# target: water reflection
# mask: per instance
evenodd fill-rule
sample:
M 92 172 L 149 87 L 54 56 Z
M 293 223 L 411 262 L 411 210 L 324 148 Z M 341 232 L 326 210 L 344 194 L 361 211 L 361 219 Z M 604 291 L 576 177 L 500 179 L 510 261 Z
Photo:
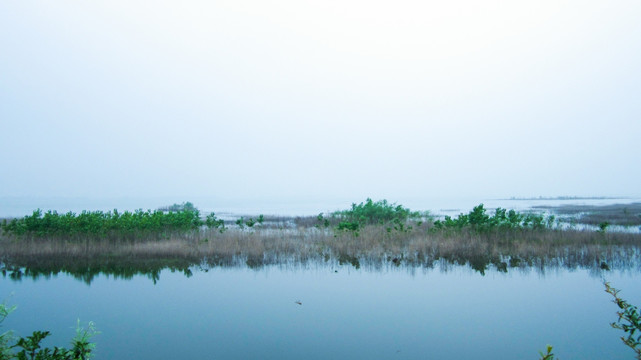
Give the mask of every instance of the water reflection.
M 20 306 L 2 326 L 24 336 L 37 328 L 49 330 L 59 339 L 53 342 L 62 345 L 72 337 L 75 319 L 94 321 L 102 333 L 97 337 L 96 359 L 166 359 L 198 358 L 323 359 L 346 358 L 531 359 L 550 342 L 559 357 L 587 359 L 626 358 L 630 356 L 609 324 L 616 319 L 616 307 L 604 291 L 600 275 L 604 275 L 624 291 L 629 300 L 639 299 L 639 276 L 638 253 L 626 250 L 603 252 L 598 260 L 612 266 L 613 271 L 604 274 L 599 262 L 587 255 L 595 252 L 578 249 L 559 252 L 557 257 L 494 256 L 454 257 L 449 253 L 431 254 L 391 254 L 384 256 L 321 253 L 303 259 L 281 255 L 249 256 L 245 254 L 230 256 L 144 258 L 140 257 L 77 257 L 74 261 L 40 257 L 40 261 L 4 263 L 5 277 L 0 279 L 2 294 L 16 293 L 9 301 Z
M 182 274 L 189 279 L 197 271 L 208 271 L 215 268 L 247 268 L 257 270 L 270 266 L 278 266 L 286 268 L 317 266 L 336 268 L 350 267 L 354 269 L 365 269 L 369 271 L 380 271 L 392 268 L 404 268 L 411 272 L 417 269 L 431 269 L 438 267 L 442 272 L 453 266 L 467 266 L 483 276 L 490 272 L 508 273 L 519 270 L 533 270 L 541 274 L 554 269 L 565 269 L 570 270 L 585 269 L 595 276 L 601 276 L 604 271 L 613 271 L 641 273 L 641 252 L 637 246 L 610 246 L 587 245 L 583 246 L 564 246 L 550 249 L 545 253 L 537 253 L 525 251 L 506 252 L 502 249 L 491 247 L 453 251 L 445 249 L 434 249 L 430 252 L 417 251 L 413 253 L 383 254 L 351 254 L 346 252 L 334 253 L 321 251 L 312 256 L 308 254 L 304 257 L 286 253 L 238 254 L 215 254 L 207 256 L 167 256 L 161 257 L 93 255 L 87 256 L 5 256 L 0 265 L 0 270 L 3 277 L 14 281 L 20 281 L 26 278 L 35 280 L 41 278 L 47 279 L 60 274 L 66 274 L 89 285 L 99 275 L 128 280 L 140 275 L 146 276 L 154 283 L 159 282 L 161 272 L 165 270 Z

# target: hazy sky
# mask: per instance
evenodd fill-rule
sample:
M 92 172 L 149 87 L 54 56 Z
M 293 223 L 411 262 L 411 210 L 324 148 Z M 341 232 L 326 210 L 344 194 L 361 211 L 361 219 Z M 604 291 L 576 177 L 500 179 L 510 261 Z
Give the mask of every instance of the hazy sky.
M 373 0 L 146 1 L 134 0 L 57 1 L 6 0 L 0 1 L 0 196 L 201 196 L 297 198 L 349 197 L 353 199 L 446 196 L 641 195 L 641 1 L 599 1 Z

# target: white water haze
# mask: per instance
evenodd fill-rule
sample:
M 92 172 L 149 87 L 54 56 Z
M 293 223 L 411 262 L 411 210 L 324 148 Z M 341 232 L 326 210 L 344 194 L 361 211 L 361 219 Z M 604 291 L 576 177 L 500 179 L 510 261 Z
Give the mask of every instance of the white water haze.
M 508 196 L 640 196 L 641 112 L 641 3 L 637 1 L 364 1 L 356 0 L 326 1 L 144 1 L 140 0 L 64 1 L 0 1 L 0 150 L 3 155 L 0 173 L 0 196 L 126 197 L 141 196 L 211 196 L 225 198 L 314 200 L 338 197 L 361 201 L 368 197 L 395 200 L 414 197 Z

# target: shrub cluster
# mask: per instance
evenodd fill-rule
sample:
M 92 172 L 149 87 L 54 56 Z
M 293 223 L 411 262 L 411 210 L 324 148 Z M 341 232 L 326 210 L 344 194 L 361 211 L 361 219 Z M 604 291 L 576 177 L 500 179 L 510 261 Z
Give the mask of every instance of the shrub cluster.
M 423 220 L 433 220 L 428 212 L 416 212 L 397 204 L 391 204 L 384 200 L 374 202 L 369 198 L 364 202 L 357 204 L 353 203 L 351 209 L 333 212 L 329 219 L 320 214 L 317 218 L 318 223 L 328 228 L 333 222 L 338 230 L 350 231 L 356 234 L 366 225 L 384 225 L 389 233 L 393 230 L 407 232 L 413 229 L 412 225 L 422 226 Z M 456 219 L 447 215 L 444 220 L 437 220 L 433 222 L 433 231 L 452 230 L 459 231 L 465 229 L 469 229 L 480 232 L 501 229 L 548 229 L 553 227 L 556 217 L 532 213 L 520 213 L 513 210 L 508 210 L 501 208 L 497 208 L 493 215 L 488 214 L 482 203 L 472 209 L 468 214 L 460 214 Z
M 368 197 L 367 200 L 358 204 L 353 203 L 351 208 L 352 209 L 334 212 L 335 216 L 339 217 L 345 221 L 356 222 L 362 225 L 369 224 L 382 224 L 394 221 L 394 220 L 406 222 L 413 213 L 408 209 L 403 207 L 402 205 L 390 204 L 386 200 L 374 201 Z
M 247 220 L 243 217 L 242 216 L 234 222 L 241 230 L 245 228 L 245 226 L 249 227 L 250 228 L 254 227 L 255 224 L 263 225 L 265 219 L 263 214 L 260 214 L 257 219 L 251 218 L 247 219 Z
M 550 228 L 554 225 L 555 216 L 546 216 L 539 214 L 528 213 L 524 214 L 511 210 L 508 211 L 502 208 L 497 208 L 492 216 L 488 215 L 483 203 L 473 208 L 468 214 L 461 214 L 454 219 L 446 215 L 444 220 L 438 220 L 434 222 L 435 229 L 457 229 L 470 228 L 481 231 L 496 229 L 539 229 Z
M 3 222 L 1 226 L 5 232 L 19 236 L 54 237 L 63 237 L 78 235 L 104 236 L 116 234 L 131 235 L 140 235 L 159 234 L 197 229 L 206 223 L 201 220 L 199 210 L 185 210 L 174 212 L 150 211 L 137 210 L 133 212 L 126 211 L 121 213 L 117 210 L 104 212 L 100 211 L 84 211 L 79 214 L 71 212 L 60 214 L 55 211 L 48 211 L 44 213 L 39 208 L 31 215 L 18 219 Z M 206 224 L 212 227 L 220 226 L 213 215 L 207 218 Z
M 39 208 L 31 215 L 9 221 L 5 220 L 0 226 L 5 233 L 20 236 L 43 237 L 63 237 L 86 236 L 100 237 L 111 236 L 162 236 L 195 230 L 203 226 L 216 229 L 222 232 L 226 230 L 224 221 L 217 218 L 214 213 L 209 214 L 205 219 L 201 219 L 199 210 L 188 202 L 181 204 L 175 204 L 162 210 L 137 210 L 133 212 L 104 211 L 84 211 L 79 214 L 71 212 L 60 214 L 54 211 L 42 212 Z M 374 201 L 368 198 L 359 204 L 353 203 L 350 209 L 333 212 L 327 219 L 322 213 L 317 216 L 318 227 L 328 227 L 332 226 L 341 231 L 351 231 L 357 235 L 365 226 L 384 226 L 387 231 L 410 232 L 414 226 L 422 226 L 424 220 L 433 221 L 428 212 L 411 211 L 401 205 L 391 204 L 384 200 Z M 444 220 L 435 220 L 433 230 L 453 230 L 472 229 L 476 231 L 486 231 L 496 229 L 540 229 L 551 228 L 554 223 L 554 217 L 530 213 L 523 214 L 515 211 L 497 208 L 491 216 L 481 203 L 467 214 L 461 214 L 456 218 L 446 216 Z M 242 217 L 235 222 L 239 228 L 252 227 L 256 224 L 263 224 L 265 216 L 261 215 L 256 219 Z
M 401 205 L 391 204 L 384 200 L 374 202 L 371 198 L 367 198 L 367 200 L 359 204 L 353 203 L 351 209 L 333 212 L 331 217 L 338 220 L 337 229 L 351 231 L 356 233 L 366 225 L 382 225 L 387 227 L 388 232 L 392 230 L 405 231 L 411 230 L 411 227 L 407 225 L 408 221 L 413 220 L 421 222 L 424 217 L 429 217 L 429 213 L 413 212 Z M 316 219 L 327 228 L 331 222 L 320 214 Z

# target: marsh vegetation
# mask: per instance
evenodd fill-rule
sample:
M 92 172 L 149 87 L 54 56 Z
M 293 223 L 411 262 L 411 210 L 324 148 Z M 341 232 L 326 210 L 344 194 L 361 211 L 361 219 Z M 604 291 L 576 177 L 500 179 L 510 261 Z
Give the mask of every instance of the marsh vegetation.
M 117 212 L 84 211 L 78 214 L 36 210 L 30 216 L 2 221 L 0 240 L 0 268 L 3 278 L 19 284 L 25 279 L 48 279 L 61 274 L 91 284 L 101 275 L 130 280 L 143 274 L 156 285 L 164 271 L 180 273 L 189 278 L 196 273 L 225 268 L 258 270 L 262 268 L 319 266 L 334 273 L 338 269 L 430 269 L 437 268 L 444 273 L 450 268 L 468 267 L 481 276 L 491 271 L 501 273 L 526 273 L 533 269 L 542 273 L 555 269 L 571 271 L 582 269 L 600 278 L 612 270 L 641 272 L 641 234 L 609 231 L 607 227 L 595 231 L 561 227 L 556 216 L 530 212 L 524 213 L 500 208 L 489 210 L 480 204 L 467 213 L 439 218 L 428 212 L 413 211 L 400 205 L 368 199 L 345 210 L 303 217 L 244 215 L 234 219 L 219 219 L 214 212 L 204 215 L 191 203 L 176 204 L 152 211 Z M 639 345 L 638 330 L 633 327 L 638 318 L 638 310 L 620 298 L 614 289 L 608 288 L 620 309 L 618 322 L 613 325 L 626 332 L 625 343 L 636 350 Z M 49 332 L 39 331 L 15 341 L 13 349 L 27 352 L 47 351 L 63 359 L 75 359 L 76 343 L 69 349 L 37 347 Z M 540 358 L 553 359 L 552 347 Z M 82 346 L 91 346 L 86 336 Z
M 555 217 L 498 208 L 490 214 L 481 203 L 468 213 L 437 220 L 428 212 L 415 212 L 396 204 L 368 199 L 348 209 L 309 217 L 275 217 L 259 215 L 225 222 L 211 213 L 203 219 L 196 207 L 173 207 L 166 211 L 106 212 L 90 212 L 59 214 L 37 210 L 30 216 L 5 222 L 2 226 L 0 256 L 5 276 L 15 277 L 49 275 L 58 271 L 68 272 L 88 282 L 101 271 L 126 278 L 143 272 L 155 280 L 162 269 L 169 268 L 189 273 L 192 266 L 248 266 L 254 268 L 275 264 L 346 263 L 356 267 L 408 266 L 430 268 L 439 263 L 466 265 L 483 274 L 490 268 L 503 272 L 518 268 L 555 266 L 601 270 L 641 267 L 641 234 L 617 232 L 562 229 L 556 225 Z

